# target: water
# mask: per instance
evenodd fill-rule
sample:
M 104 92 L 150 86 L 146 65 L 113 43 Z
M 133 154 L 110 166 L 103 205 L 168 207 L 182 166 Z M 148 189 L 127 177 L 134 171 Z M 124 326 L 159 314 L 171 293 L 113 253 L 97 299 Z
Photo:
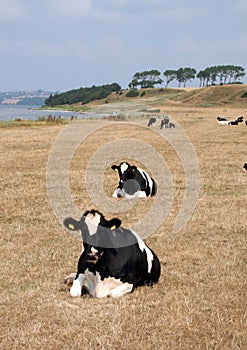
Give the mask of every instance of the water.
M 50 115 L 58 117 L 59 116 L 66 119 L 70 119 L 72 115 L 77 117 L 78 118 L 87 118 L 92 117 L 92 114 L 78 113 L 77 112 L 57 110 L 58 111 L 50 110 L 40 110 L 36 109 L 39 107 L 29 106 L 6 105 L 0 104 L 0 121 L 9 121 L 17 119 L 28 120 L 37 120 L 41 117 L 46 117 L 46 118 Z M 93 115 L 96 116 L 98 115 Z

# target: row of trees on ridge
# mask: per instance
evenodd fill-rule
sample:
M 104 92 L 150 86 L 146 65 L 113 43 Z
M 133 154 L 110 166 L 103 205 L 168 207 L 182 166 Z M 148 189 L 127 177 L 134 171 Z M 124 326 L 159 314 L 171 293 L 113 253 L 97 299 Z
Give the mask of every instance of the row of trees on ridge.
M 198 78 L 200 82 L 199 85 L 201 87 L 212 85 L 221 84 L 229 84 L 235 82 L 239 83 L 239 79 L 246 75 L 243 67 L 239 66 L 229 65 L 223 65 L 219 66 L 206 67 L 208 68 L 202 70 L 197 73 L 196 69 L 188 67 L 182 67 L 177 70 L 165 70 L 163 74 L 165 78 L 166 89 L 173 80 L 178 81 L 178 87 L 186 87 L 187 82 L 196 78 Z M 130 89 L 141 88 L 153 88 L 157 85 L 161 85 L 164 81 L 160 78 L 161 73 L 157 70 L 152 70 L 148 71 L 139 72 L 135 73 L 132 80 L 128 86 Z

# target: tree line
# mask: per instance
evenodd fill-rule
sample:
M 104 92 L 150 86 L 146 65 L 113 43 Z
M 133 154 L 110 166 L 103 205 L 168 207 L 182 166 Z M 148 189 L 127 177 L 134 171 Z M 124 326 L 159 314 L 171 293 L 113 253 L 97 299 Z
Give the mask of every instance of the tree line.
M 199 80 L 199 87 L 203 87 L 211 85 L 224 84 L 239 83 L 239 79 L 245 76 L 245 72 L 243 67 L 239 66 L 229 65 L 223 65 L 219 66 L 214 66 L 201 70 L 197 73 L 196 69 L 189 67 L 181 67 L 176 70 L 165 70 L 163 74 L 165 78 L 165 86 L 167 88 L 170 83 L 174 80 L 178 82 L 178 87 L 186 87 L 187 82 L 196 78 L 200 79 Z M 153 88 L 157 85 L 161 85 L 164 81 L 161 78 L 161 73 L 157 70 L 152 70 L 148 71 L 139 72 L 135 73 L 132 80 L 128 86 L 130 89 L 141 88 Z
M 106 97 L 113 92 L 118 92 L 121 90 L 121 86 L 116 83 L 111 83 L 113 84 L 108 84 L 100 86 L 95 86 L 83 88 L 75 89 L 62 93 L 57 93 L 53 95 L 51 94 L 45 101 L 45 106 L 55 107 L 55 106 L 59 105 L 70 104 L 69 105 L 77 103 L 86 104 L 94 100 L 102 99 Z
M 223 84 L 240 83 L 239 79 L 245 76 L 244 68 L 240 66 L 228 65 L 223 65 L 219 66 L 212 66 L 198 72 L 194 68 L 188 67 L 181 67 L 176 70 L 165 70 L 163 73 L 165 80 L 165 87 L 167 88 L 172 81 L 178 81 L 178 87 L 186 87 L 187 82 L 197 78 L 199 79 L 199 87 L 203 87 L 211 85 Z M 45 106 L 53 107 L 59 105 L 69 104 L 69 105 L 77 103 L 86 104 L 92 101 L 105 98 L 113 92 L 121 93 L 121 85 L 115 83 L 99 86 L 95 86 L 83 88 L 75 89 L 62 93 L 51 94 L 45 101 Z M 134 92 L 138 88 L 153 88 L 158 85 L 161 85 L 164 81 L 161 77 L 161 72 L 155 69 L 152 70 L 139 72 L 135 73 L 132 80 L 128 85 L 130 92 Z

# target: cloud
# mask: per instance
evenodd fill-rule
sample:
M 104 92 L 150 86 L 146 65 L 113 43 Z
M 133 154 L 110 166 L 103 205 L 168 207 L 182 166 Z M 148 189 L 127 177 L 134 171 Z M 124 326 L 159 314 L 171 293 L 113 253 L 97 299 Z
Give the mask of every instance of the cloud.
M 23 18 L 27 19 L 31 18 L 31 13 L 29 9 L 23 2 L 24 1 L 16 0 L 0 0 L 0 19 L 8 21 L 9 20 L 16 20 L 23 19 Z

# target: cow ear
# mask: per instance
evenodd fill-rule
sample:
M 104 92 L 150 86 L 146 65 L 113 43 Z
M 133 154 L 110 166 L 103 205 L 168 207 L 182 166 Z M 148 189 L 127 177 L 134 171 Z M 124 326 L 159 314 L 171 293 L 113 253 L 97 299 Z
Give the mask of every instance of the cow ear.
M 109 226 L 111 230 L 114 230 L 118 228 L 118 226 L 119 228 L 121 224 L 121 220 L 117 218 L 114 218 L 109 221 Z
M 80 221 L 78 221 L 72 218 L 66 218 L 64 221 L 64 223 L 65 227 L 69 229 L 70 230 L 74 231 L 79 230 L 79 225 Z
M 134 164 L 134 166 L 131 166 L 131 168 L 132 172 L 133 172 L 138 169 L 137 168 Z
M 118 171 L 118 166 L 116 165 L 112 165 L 111 167 L 114 171 Z

